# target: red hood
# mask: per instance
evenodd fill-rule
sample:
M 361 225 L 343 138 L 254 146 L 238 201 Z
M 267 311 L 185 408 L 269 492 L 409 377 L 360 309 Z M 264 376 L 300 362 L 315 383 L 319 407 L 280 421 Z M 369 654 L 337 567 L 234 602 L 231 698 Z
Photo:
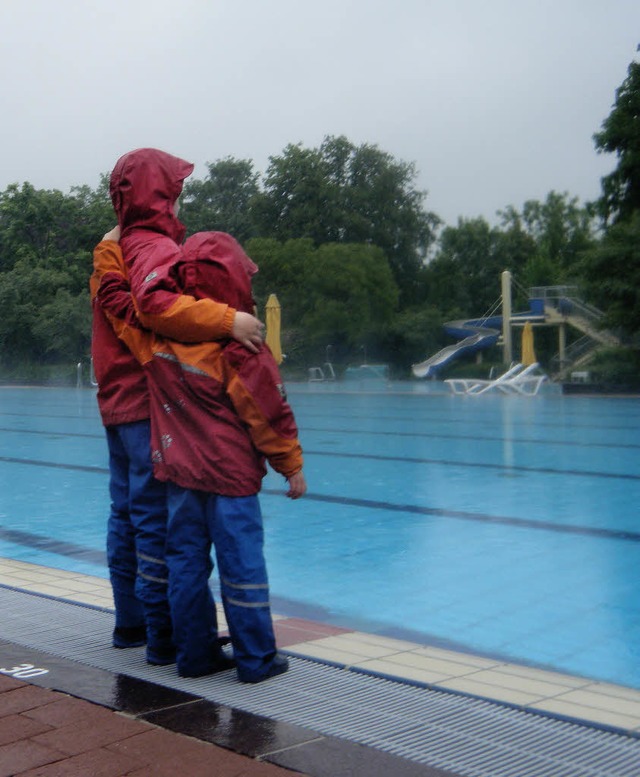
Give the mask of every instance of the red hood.
M 237 310 L 253 313 L 255 304 L 252 295 L 251 278 L 259 269 L 245 253 L 239 243 L 229 234 L 222 232 L 199 232 L 188 238 L 183 247 L 184 262 L 180 265 L 179 274 L 181 275 L 183 292 L 200 298 L 207 297 L 226 304 Z
M 137 228 L 149 229 L 167 236 L 180 244 L 184 238 L 185 228 L 174 214 L 174 205 L 182 190 L 183 182 L 193 171 L 193 164 L 157 149 L 144 148 L 127 153 L 117 161 L 110 178 L 110 195 L 123 238 L 130 231 Z

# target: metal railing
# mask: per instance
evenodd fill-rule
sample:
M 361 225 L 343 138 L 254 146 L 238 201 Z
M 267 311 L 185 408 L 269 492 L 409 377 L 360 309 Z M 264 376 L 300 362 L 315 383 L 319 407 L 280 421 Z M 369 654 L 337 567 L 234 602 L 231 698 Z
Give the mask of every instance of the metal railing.
M 602 345 L 594 341 L 589 335 L 585 335 L 566 347 L 564 354 L 564 358 L 561 359 L 559 353 L 555 354 L 552 358 L 550 363 L 554 372 L 562 372 L 587 354 L 592 352 L 602 346 Z
M 542 299 L 545 305 L 549 305 L 562 315 L 582 318 L 586 323 L 598 328 L 604 316 L 603 312 L 591 304 L 587 303 L 578 296 L 578 288 L 574 286 L 553 286 L 549 287 L 534 287 L 529 290 L 530 299 Z

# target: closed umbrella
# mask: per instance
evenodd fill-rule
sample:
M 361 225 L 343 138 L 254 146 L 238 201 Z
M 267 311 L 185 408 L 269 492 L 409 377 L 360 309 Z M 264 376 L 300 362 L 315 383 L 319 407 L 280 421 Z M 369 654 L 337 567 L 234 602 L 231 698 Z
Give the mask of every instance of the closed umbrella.
M 276 295 L 272 293 L 269 297 L 266 304 L 266 337 L 265 342 L 269 347 L 275 359 L 277 364 L 281 364 L 283 359 L 281 344 L 281 307 Z
M 533 329 L 531 324 L 528 320 L 523 327 L 521 349 L 521 361 L 524 366 L 528 366 L 537 362 L 534 349 L 534 338 Z

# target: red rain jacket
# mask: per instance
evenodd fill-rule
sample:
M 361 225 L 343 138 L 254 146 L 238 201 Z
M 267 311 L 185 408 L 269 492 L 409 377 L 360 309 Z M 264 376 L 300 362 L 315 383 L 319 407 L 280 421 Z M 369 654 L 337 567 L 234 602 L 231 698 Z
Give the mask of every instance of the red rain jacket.
M 275 470 L 288 477 L 302 469 L 302 455 L 295 422 L 275 360 L 266 345 L 255 355 L 236 342 L 186 344 L 164 339 L 140 328 L 127 304 L 131 307 L 124 267 L 117 273 L 120 254 L 116 243 L 103 241 L 94 252 L 95 277 L 103 279 L 99 291 L 104 309 L 114 311 L 109 317 L 114 328 L 148 371 L 152 425 L 152 446 L 155 475 L 161 480 L 170 480 L 184 487 L 231 496 L 244 496 L 258 493 L 265 470 L 265 455 Z M 251 276 L 257 269 L 231 236 L 216 232 L 196 234 L 185 243 L 183 255 L 166 271 L 184 291 L 202 299 L 205 294 L 230 302 L 239 310 L 252 311 Z
M 182 190 L 183 181 L 193 171 L 193 165 L 169 154 L 155 149 L 142 149 L 128 153 L 118 160 L 110 178 L 110 193 L 121 231 L 120 244 L 129 275 L 131 289 L 139 320 L 146 327 L 161 335 L 183 342 L 197 342 L 229 336 L 236 310 L 207 298 L 197 300 L 182 294 L 175 276 L 174 266 L 181 257 L 180 244 L 184 238 L 185 228 L 175 215 L 174 206 Z
M 181 296 L 175 280 L 166 273 L 165 266 L 180 256 L 179 242 L 184 238 L 184 227 L 174 214 L 174 204 L 181 192 L 184 179 L 193 171 L 193 165 L 164 152 L 154 149 L 140 149 L 124 155 L 116 164 L 110 178 L 110 193 L 121 231 L 122 244 L 131 271 L 139 317 L 145 325 L 169 337 L 190 342 L 227 337 L 232 327 L 235 310 L 228 305 L 207 300 L 197 301 L 192 297 Z M 114 332 L 102 309 L 98 293 L 100 281 L 94 277 L 90 283 L 93 308 L 92 355 L 98 387 L 97 398 L 104 426 L 142 420 L 150 417 L 146 378 L 140 364 Z M 114 315 L 127 315 L 121 310 Z

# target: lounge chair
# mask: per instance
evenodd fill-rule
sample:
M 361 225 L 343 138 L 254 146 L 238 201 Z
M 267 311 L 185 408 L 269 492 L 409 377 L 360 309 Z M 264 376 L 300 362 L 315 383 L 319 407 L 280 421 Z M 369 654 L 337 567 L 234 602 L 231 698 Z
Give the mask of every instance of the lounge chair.
M 539 364 L 535 363 L 525 367 L 519 362 L 510 367 L 507 371 L 497 378 L 492 380 L 470 379 L 457 378 L 444 380 L 454 393 L 476 396 L 495 390 L 508 394 L 534 395 L 538 393 L 540 387 L 547 377 L 544 373 L 536 372 L 539 368 Z

